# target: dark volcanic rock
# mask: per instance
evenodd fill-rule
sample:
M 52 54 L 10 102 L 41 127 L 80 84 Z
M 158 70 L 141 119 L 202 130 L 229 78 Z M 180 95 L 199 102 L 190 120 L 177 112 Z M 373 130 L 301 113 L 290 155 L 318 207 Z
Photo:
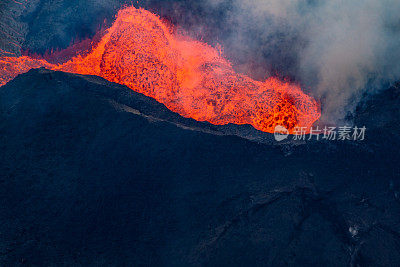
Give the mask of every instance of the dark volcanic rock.
M 117 11 L 125 4 L 131 3 L 131 1 L 121 0 L 94 0 L 90 1 L 72 0 L 65 1 L 41 0 L 1 0 L 0 5 L 0 56 L 21 55 L 21 50 L 42 54 L 49 51 L 66 48 L 71 45 L 74 41 L 79 41 L 89 37 L 93 37 L 98 30 L 103 26 L 107 26 L 113 19 Z M 104 23 L 106 19 L 108 23 Z
M 28 30 L 27 25 L 22 22 L 20 18 L 23 12 L 37 1 L 29 1 L 20 2 L 16 0 L 2 0 L 0 3 L 0 56 L 19 56 L 21 53 L 21 46 L 25 40 L 25 36 Z
M 26 265 L 47 266 L 57 265 L 76 266 L 156 266 L 160 265 L 251 266 L 400 266 L 400 204 L 399 157 L 398 117 L 399 93 L 395 88 L 380 94 L 360 108 L 356 123 L 367 125 L 367 140 L 363 142 L 310 142 L 295 146 L 290 145 L 274 146 L 226 134 L 235 133 L 244 136 L 249 129 L 235 126 L 219 127 L 183 118 L 151 99 L 130 90 L 97 77 L 74 75 L 40 69 L 21 75 L 0 89 L 0 265 L 5 266 Z M 374 118 L 386 117 L 385 125 L 374 126 Z

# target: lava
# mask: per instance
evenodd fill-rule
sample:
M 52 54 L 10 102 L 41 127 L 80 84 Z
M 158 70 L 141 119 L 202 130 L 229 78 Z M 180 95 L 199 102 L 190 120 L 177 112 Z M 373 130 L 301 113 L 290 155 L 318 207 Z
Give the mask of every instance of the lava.
M 146 10 L 127 7 L 119 11 L 115 21 L 97 44 L 92 47 L 88 53 L 76 56 L 62 64 L 53 64 L 41 59 L 35 59 L 27 56 L 17 57 L 0 57 L 0 86 L 22 73 L 32 68 L 45 67 L 49 69 L 81 74 L 98 75 L 110 81 L 125 85 L 135 91 L 151 97 L 164 104 L 171 110 L 183 116 L 220 125 L 231 123 L 238 124 L 252 124 L 256 129 L 267 132 L 273 132 L 276 125 L 285 126 L 292 134 L 295 127 L 310 127 L 320 116 L 319 107 L 313 98 L 303 93 L 298 85 L 282 81 L 272 76 L 263 82 L 254 80 L 247 76 L 234 71 L 231 63 L 223 57 L 218 50 L 205 43 L 193 39 L 181 33 L 177 33 L 156 15 Z

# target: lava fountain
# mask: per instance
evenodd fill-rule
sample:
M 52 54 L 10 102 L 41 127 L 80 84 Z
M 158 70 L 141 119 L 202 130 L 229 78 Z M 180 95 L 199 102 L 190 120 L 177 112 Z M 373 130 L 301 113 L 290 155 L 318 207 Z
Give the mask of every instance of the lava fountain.
M 127 7 L 118 12 L 115 22 L 105 33 L 101 40 L 84 55 L 78 55 L 63 64 L 53 64 L 41 59 L 35 59 L 27 56 L 17 57 L 0 57 L 0 86 L 22 73 L 32 68 L 45 67 L 49 69 L 81 74 L 98 75 L 110 81 L 125 85 L 135 91 L 151 97 L 164 104 L 171 110 L 183 116 L 220 125 L 231 123 L 238 124 L 252 124 L 256 129 L 266 132 L 273 132 L 276 125 L 285 126 L 292 134 L 295 127 L 310 127 L 320 116 L 319 108 L 315 100 L 302 92 L 298 85 L 282 81 L 272 76 L 263 82 L 254 80 L 247 76 L 234 71 L 231 63 L 223 57 L 218 50 L 205 43 L 193 39 L 183 34 L 175 32 L 156 15 L 146 10 Z

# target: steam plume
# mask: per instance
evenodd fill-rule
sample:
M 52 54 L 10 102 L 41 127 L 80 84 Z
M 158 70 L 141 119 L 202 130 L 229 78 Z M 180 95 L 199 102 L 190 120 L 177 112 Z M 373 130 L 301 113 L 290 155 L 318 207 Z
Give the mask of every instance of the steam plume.
M 260 48 L 257 55 L 264 58 L 278 69 L 283 69 L 284 73 L 296 78 L 322 102 L 322 121 L 337 123 L 345 117 L 347 113 L 353 111 L 356 104 L 362 94 L 379 90 L 383 85 L 400 79 L 400 2 L 396 0 L 367 0 L 361 1 L 325 0 L 233 0 L 231 12 L 226 18 L 228 24 L 234 27 L 223 42 L 245 52 Z M 222 0 L 209 0 L 208 3 L 213 9 L 226 2 Z M 254 44 L 254 33 L 256 37 L 258 44 Z M 250 30 L 253 34 L 251 38 Z

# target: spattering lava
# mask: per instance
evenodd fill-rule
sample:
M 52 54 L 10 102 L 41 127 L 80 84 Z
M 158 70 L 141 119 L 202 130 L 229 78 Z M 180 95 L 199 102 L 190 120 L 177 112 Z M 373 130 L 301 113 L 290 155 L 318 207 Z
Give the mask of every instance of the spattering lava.
M 262 82 L 256 81 L 245 75 L 236 73 L 229 61 L 223 58 L 218 50 L 205 43 L 194 40 L 183 34 L 176 33 L 156 15 L 146 10 L 127 7 L 118 12 L 115 22 L 106 32 L 99 42 L 85 55 L 79 55 L 62 64 L 53 64 L 41 59 L 35 59 L 27 56 L 17 57 L 0 57 L 0 86 L 22 73 L 32 68 L 45 67 L 49 69 L 82 74 L 98 75 L 110 81 L 125 85 L 135 91 L 151 97 L 164 104 L 171 110 L 183 116 L 220 125 L 231 123 L 238 124 L 250 124 L 260 131 L 273 132 L 276 125 L 285 126 L 291 134 L 296 126 L 309 127 L 321 116 L 315 100 L 302 92 L 298 85 L 281 81 L 273 76 Z

